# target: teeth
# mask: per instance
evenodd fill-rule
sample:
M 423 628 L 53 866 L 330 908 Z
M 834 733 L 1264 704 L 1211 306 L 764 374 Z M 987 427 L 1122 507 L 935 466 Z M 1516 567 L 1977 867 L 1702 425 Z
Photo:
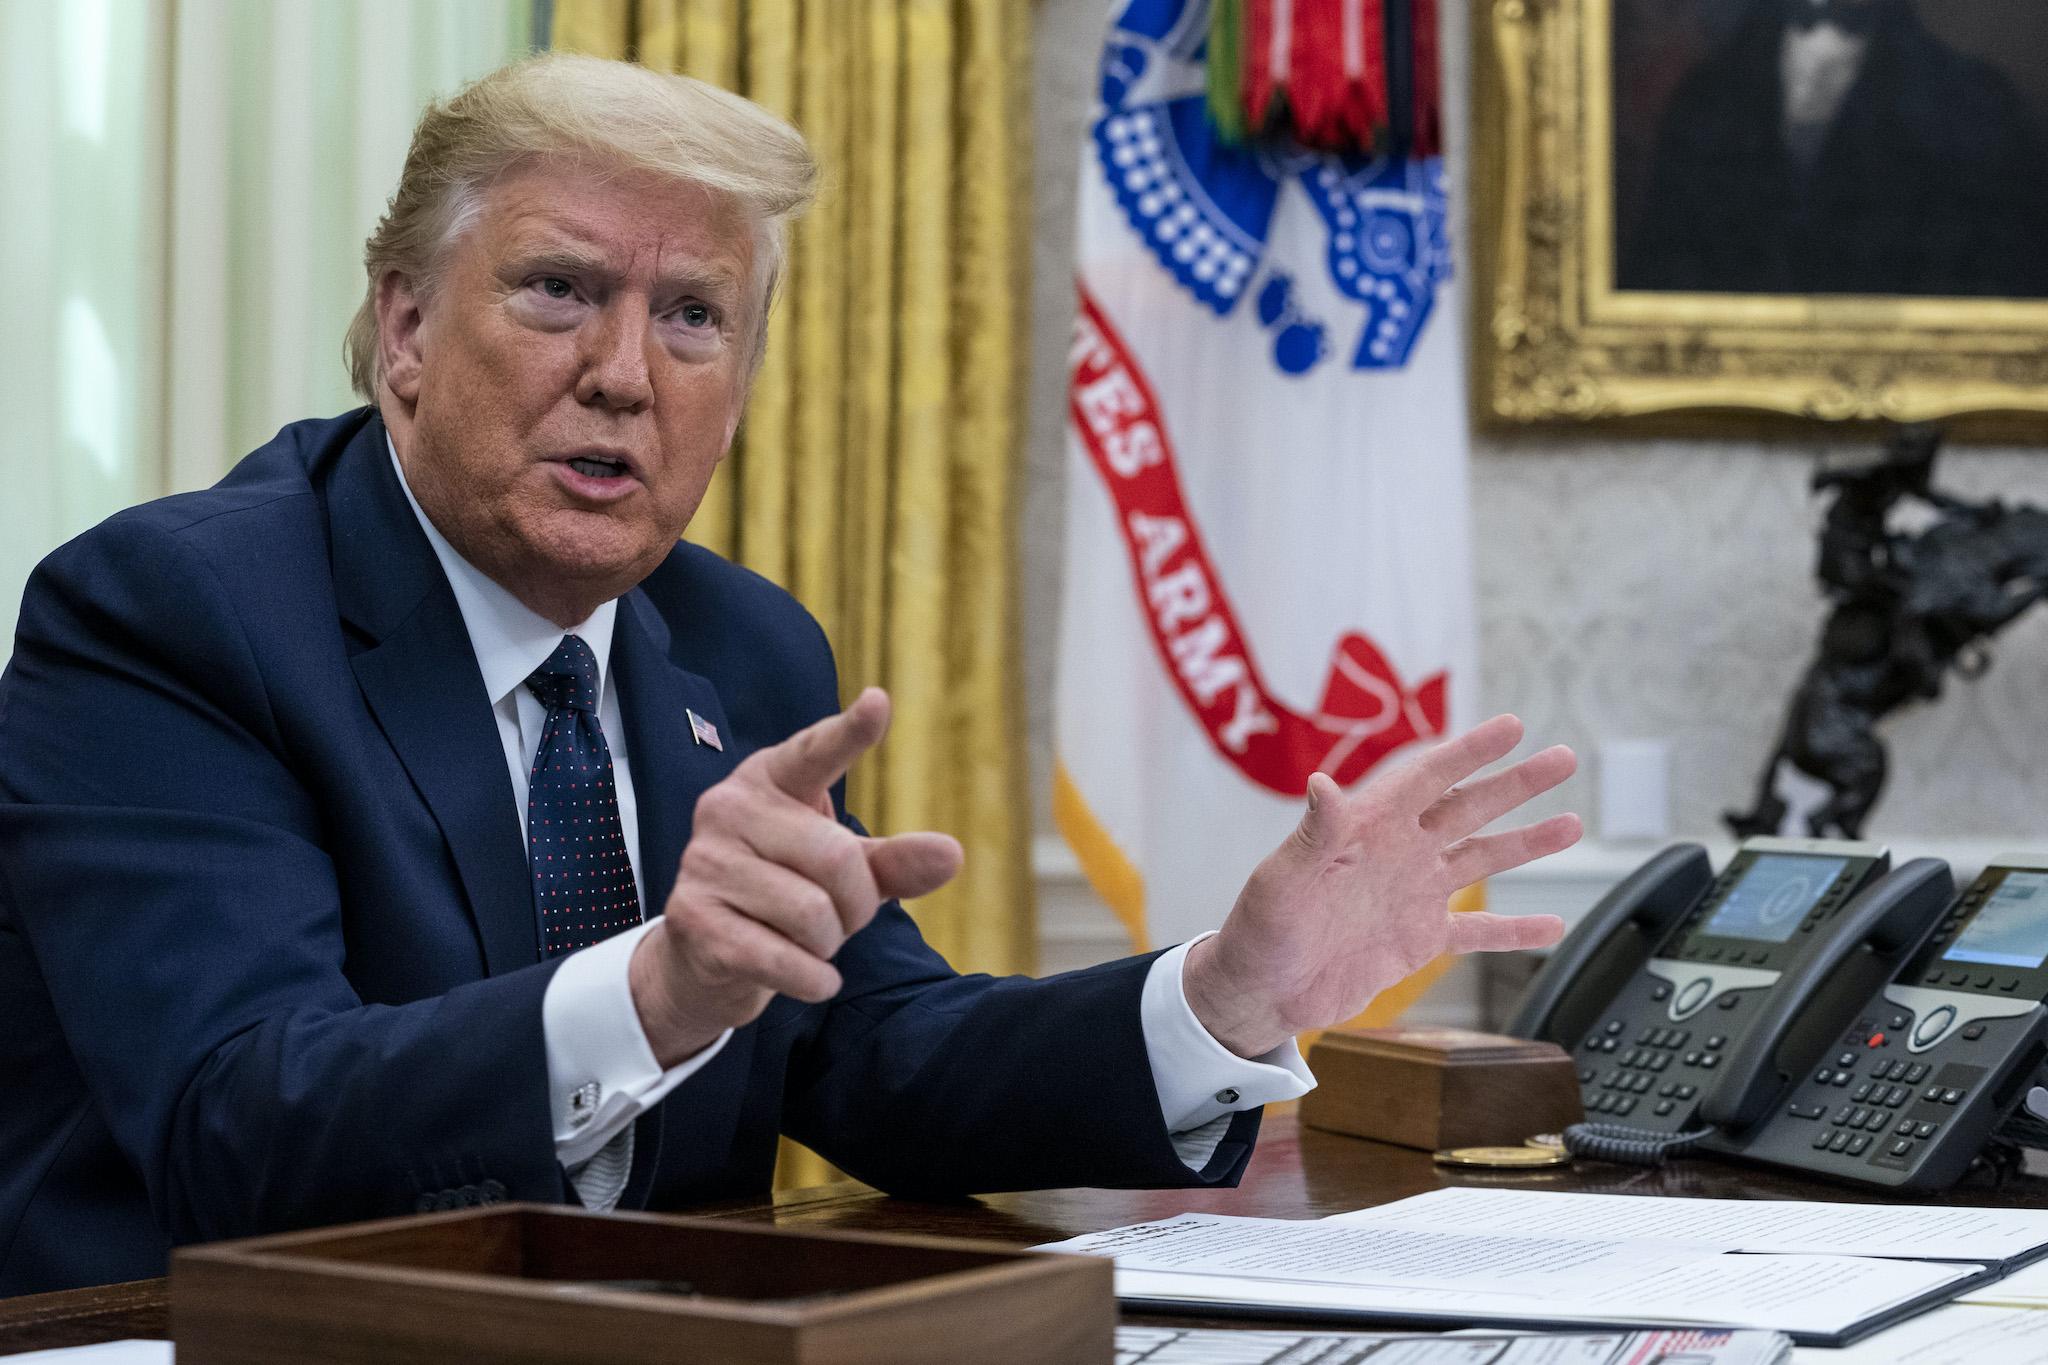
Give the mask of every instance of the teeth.
M 624 472 L 621 466 L 599 460 L 583 458 L 575 458 L 568 462 L 572 468 L 588 477 L 601 478 L 619 477 Z

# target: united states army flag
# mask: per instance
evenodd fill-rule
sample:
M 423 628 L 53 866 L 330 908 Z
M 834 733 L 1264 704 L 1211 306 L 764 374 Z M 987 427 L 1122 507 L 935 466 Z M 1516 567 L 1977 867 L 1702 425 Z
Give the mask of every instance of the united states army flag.
M 1348 787 L 1469 718 L 1474 675 L 1463 369 L 1441 157 L 1363 159 L 1218 141 L 1203 107 L 1206 0 L 1119 0 L 1103 51 L 1098 105 L 1082 152 L 1076 318 L 1071 348 L 1064 599 L 1056 703 L 1055 817 L 1092 882 L 1142 947 L 1172 944 L 1221 922 L 1249 871 L 1298 821 L 1308 775 L 1320 768 Z

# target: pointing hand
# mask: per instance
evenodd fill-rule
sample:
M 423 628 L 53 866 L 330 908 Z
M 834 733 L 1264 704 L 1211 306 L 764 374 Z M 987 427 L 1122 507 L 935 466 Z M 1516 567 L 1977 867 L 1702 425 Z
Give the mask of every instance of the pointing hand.
M 838 993 L 842 979 L 831 961 L 847 938 L 866 925 L 886 899 L 923 896 L 955 876 L 963 857 L 958 843 L 945 834 L 918 832 L 882 838 L 863 838 L 837 821 L 829 788 L 886 733 L 890 704 L 884 691 L 870 687 L 845 710 L 749 757 L 697 800 L 691 835 L 659 929 L 648 934 L 635 950 L 629 976 L 637 1010 L 661 1066 L 672 1066 L 715 1040 L 726 1028 L 741 1026 L 759 1015 L 776 993 L 818 1003 Z

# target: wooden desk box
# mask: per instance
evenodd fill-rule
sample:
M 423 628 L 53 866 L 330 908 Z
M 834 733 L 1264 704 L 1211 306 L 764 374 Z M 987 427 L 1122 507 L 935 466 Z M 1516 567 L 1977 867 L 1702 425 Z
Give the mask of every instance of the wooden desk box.
M 1576 1072 L 1569 1055 L 1552 1044 L 1449 1028 L 1328 1029 L 1311 1048 L 1307 1061 L 1319 1084 L 1300 1101 L 1301 1122 L 1317 1128 L 1430 1151 L 1467 1146 L 1515 1145 L 1538 1133 L 1555 1133 L 1584 1118 Z
M 179 1249 L 170 1273 L 171 1328 L 179 1365 L 274 1365 L 285 1360 L 341 1365 L 441 1365 L 462 1360 L 524 1365 L 601 1362 L 611 1365 L 867 1365 L 871 1362 L 1048 1365 L 1112 1362 L 1115 1319 L 1111 1262 L 951 1239 L 795 1231 L 673 1216 L 593 1213 L 548 1206 L 506 1205 Z

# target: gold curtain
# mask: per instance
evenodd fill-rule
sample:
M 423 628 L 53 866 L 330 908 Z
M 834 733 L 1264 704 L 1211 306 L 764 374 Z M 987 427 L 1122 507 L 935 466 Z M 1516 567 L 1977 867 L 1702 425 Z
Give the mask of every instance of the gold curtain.
M 1035 960 L 1018 657 L 1015 484 L 1025 374 L 1030 6 L 1011 0 L 556 0 L 552 45 L 690 74 L 742 93 L 789 119 L 808 137 L 825 173 L 819 202 L 797 227 L 763 366 L 734 452 L 716 477 L 688 535 L 788 587 L 822 622 L 837 653 L 843 692 L 882 684 L 896 703 L 891 735 L 850 777 L 849 804 L 875 830 L 945 829 L 961 838 L 968 859 L 956 883 L 912 907 L 926 938 L 961 970 L 1029 971 Z M 830 1174 L 813 1156 L 785 1154 L 778 1183 L 809 1183 Z

